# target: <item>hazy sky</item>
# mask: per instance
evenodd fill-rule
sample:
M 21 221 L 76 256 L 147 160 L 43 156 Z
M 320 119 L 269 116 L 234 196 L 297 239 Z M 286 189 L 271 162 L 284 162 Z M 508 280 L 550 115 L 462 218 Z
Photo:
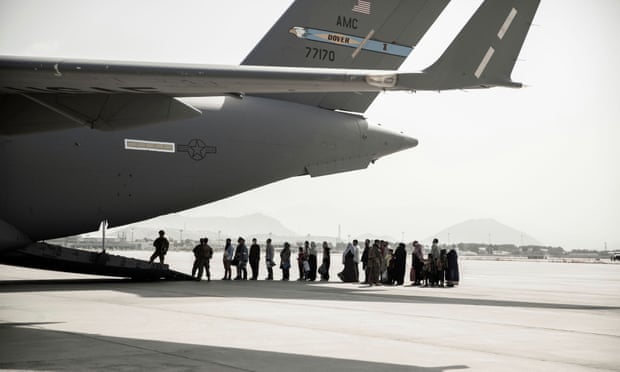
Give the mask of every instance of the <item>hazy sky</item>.
M 576 248 L 602 249 L 606 240 L 609 249 L 620 249 L 620 41 L 620 0 L 543 0 L 512 77 L 528 85 L 526 89 L 382 94 L 365 114 L 370 120 L 420 139 L 416 148 L 381 159 L 367 170 L 319 178 L 297 177 L 183 213 L 188 215 L 235 216 L 259 212 L 273 216 L 298 233 L 335 235 L 341 223 L 343 236 L 369 233 L 389 235 L 409 240 L 425 238 L 451 225 L 471 218 L 492 218 L 527 233 L 545 244 Z M 238 64 L 292 1 L 288 0 L 154 1 L 0 0 L 0 54 L 72 57 L 100 59 L 226 64 Z M 434 62 L 482 1 L 478 0 L 454 0 L 399 70 L 405 71 L 419 70 Z

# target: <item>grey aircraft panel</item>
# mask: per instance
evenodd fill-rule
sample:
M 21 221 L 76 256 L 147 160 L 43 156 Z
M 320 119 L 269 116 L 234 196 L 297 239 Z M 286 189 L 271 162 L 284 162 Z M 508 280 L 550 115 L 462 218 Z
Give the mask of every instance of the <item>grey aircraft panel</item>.
M 303 105 L 257 97 L 205 97 L 193 99 L 191 103 L 205 113 L 201 116 L 180 121 L 112 131 L 96 131 L 84 127 L 15 136 L 0 142 L 0 167 L 3 171 L 3 181 L 0 185 L 0 222 L 0 230 L 11 231 L 10 226 L 35 240 L 66 236 L 96 230 L 102 220 L 107 219 L 112 227 L 182 210 L 228 197 L 281 179 L 308 174 L 316 176 L 365 168 L 372 161 L 391 153 L 413 147 L 418 143 L 415 139 L 369 124 L 362 117 Z
M 395 70 L 400 66 L 447 5 L 450 0 L 388 0 L 368 2 L 367 7 L 360 7 L 358 1 L 303 0 L 295 2 L 278 21 L 241 64 L 248 65 L 324 67 L 335 68 Z M 354 112 L 365 112 L 378 94 L 373 92 L 337 93 L 324 93 L 287 94 L 265 95 L 271 97 L 331 109 L 338 109 Z M 368 36 L 368 42 L 360 47 L 363 41 Z M 297 27 L 298 33 L 290 32 Z

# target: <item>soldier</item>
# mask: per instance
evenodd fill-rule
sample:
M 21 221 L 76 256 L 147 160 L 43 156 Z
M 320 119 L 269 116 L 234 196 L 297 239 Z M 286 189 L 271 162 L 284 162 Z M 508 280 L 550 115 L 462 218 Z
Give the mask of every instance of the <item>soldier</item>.
M 153 246 L 155 247 L 155 251 L 150 258 L 149 263 L 153 263 L 154 259 L 159 256 L 159 260 L 162 265 L 164 264 L 164 258 L 169 248 L 169 244 L 168 239 L 164 237 L 165 233 L 162 229 L 159 232 L 159 237 L 154 241 Z
M 192 249 L 195 258 L 192 269 L 192 275 L 191 273 L 192 278 L 194 278 L 201 264 L 200 258 L 201 258 L 203 250 L 203 240 L 201 237 L 200 242 L 200 244 L 195 246 L 193 250 Z M 201 275 L 198 277 L 198 281 L 200 279 Z
M 213 249 L 208 244 L 208 238 L 204 238 L 202 241 L 202 254 L 201 261 L 199 266 L 198 275 L 199 281 L 202 277 L 203 271 L 203 267 L 206 272 L 207 279 L 210 283 L 210 260 L 213 255 Z

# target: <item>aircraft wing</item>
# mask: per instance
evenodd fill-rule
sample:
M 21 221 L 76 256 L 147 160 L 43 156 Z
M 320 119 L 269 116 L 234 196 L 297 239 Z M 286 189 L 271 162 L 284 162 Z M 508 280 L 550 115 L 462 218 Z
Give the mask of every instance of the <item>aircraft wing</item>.
M 49 59 L 14 57 L 0 57 L 0 134 L 10 135 L 60 129 L 80 125 L 103 130 L 113 130 L 160 122 L 185 119 L 200 115 L 199 111 L 173 97 L 235 95 L 258 93 L 323 92 L 378 92 L 385 89 L 397 89 L 397 76 L 395 72 L 284 67 L 198 65 Z
M 232 94 L 303 92 L 329 92 L 378 91 L 396 87 L 396 72 L 367 70 L 258 66 L 236 66 L 146 63 L 79 60 L 64 60 L 10 57 L 0 57 L 0 94 L 20 94 L 57 93 L 72 94 L 82 93 L 129 94 L 156 94 L 177 97 L 206 96 Z

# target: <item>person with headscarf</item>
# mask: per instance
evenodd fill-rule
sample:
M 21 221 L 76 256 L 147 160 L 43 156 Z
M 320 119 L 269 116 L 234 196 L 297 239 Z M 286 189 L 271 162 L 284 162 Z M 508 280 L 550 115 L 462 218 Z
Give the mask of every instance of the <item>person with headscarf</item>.
M 291 267 L 290 258 L 291 257 L 290 244 L 286 241 L 282 250 L 280 253 L 281 262 L 280 267 L 282 270 L 282 280 L 284 281 L 288 281 L 289 279 L 290 267 Z
M 370 241 L 371 240 L 367 239 L 365 241 L 365 245 L 361 258 L 362 265 L 362 269 L 364 272 L 364 280 L 361 284 L 368 284 L 368 255 L 370 247 Z
M 369 249 L 368 253 L 367 272 L 368 277 L 367 278 L 368 283 L 370 286 L 374 285 L 378 285 L 380 282 L 380 275 L 382 256 L 378 241 L 375 241 L 373 245 Z
M 343 271 L 338 274 L 339 278 L 344 282 L 357 282 L 357 271 L 356 269 L 357 263 L 355 260 L 355 245 L 349 242 L 347 246 L 343 253 L 342 258 L 342 262 L 344 266 Z
M 325 240 L 323 243 L 323 253 L 322 264 L 320 268 L 319 269 L 319 273 L 321 277 L 320 281 L 329 281 L 329 277 L 330 263 L 331 262 L 330 255 L 330 248 L 327 242 Z
M 395 280 L 397 285 L 403 285 L 405 276 L 406 268 L 406 252 L 404 243 L 399 243 L 394 253 L 393 279 Z
M 248 250 L 245 244 L 245 238 L 239 237 L 238 241 L 238 245 L 235 252 L 235 259 L 238 263 L 237 268 L 237 276 L 234 280 L 247 280 L 247 272 L 248 254 Z
M 439 242 L 437 238 L 434 238 L 432 242 L 430 258 L 431 260 L 431 286 L 438 285 L 439 280 L 440 258 L 440 249 L 438 244 Z
M 417 240 L 413 242 L 412 265 L 414 272 L 413 286 L 419 286 L 420 282 L 423 278 L 424 255 L 422 246 Z
M 316 279 L 318 266 L 317 268 L 317 253 L 316 244 L 313 240 L 310 244 L 308 251 L 308 261 L 310 270 L 309 271 L 307 279 L 311 281 L 315 281 Z
M 446 282 L 448 287 L 453 287 L 454 285 L 458 285 L 459 281 L 458 256 L 456 251 L 453 247 L 447 254 L 447 261 Z

